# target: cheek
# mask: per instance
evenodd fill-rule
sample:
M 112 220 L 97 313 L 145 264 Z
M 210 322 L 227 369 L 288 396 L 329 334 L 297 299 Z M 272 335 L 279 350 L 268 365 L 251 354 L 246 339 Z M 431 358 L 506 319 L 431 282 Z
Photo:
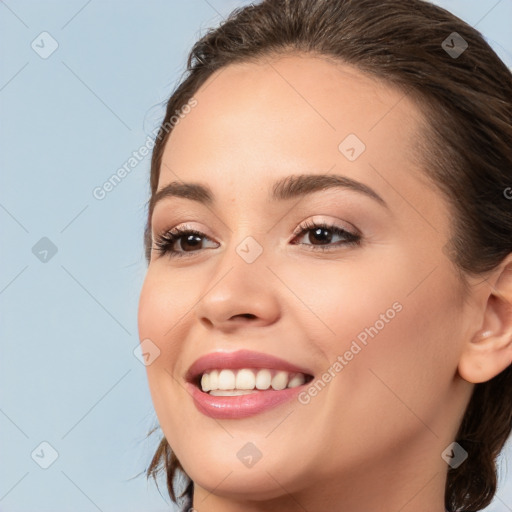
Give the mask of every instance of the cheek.
M 454 276 L 441 265 L 430 275 L 435 265 L 411 264 L 412 256 L 395 253 L 392 258 L 379 258 L 379 261 L 352 262 L 336 269 L 336 263 L 315 272 L 302 273 L 301 279 L 293 281 L 296 295 L 307 298 L 308 310 L 305 317 L 312 319 L 309 325 L 315 326 L 315 333 L 311 337 L 326 356 L 329 366 L 334 365 L 341 355 L 344 361 L 333 370 L 341 378 L 334 378 L 332 401 L 350 401 L 356 394 L 358 403 L 376 406 L 385 417 L 399 413 L 410 414 L 405 404 L 412 408 L 419 407 L 427 417 L 436 415 L 436 405 L 448 391 L 458 363 L 458 342 L 462 335 L 459 291 Z
M 354 303 L 346 302 L 347 319 L 355 319 L 353 328 L 348 330 L 349 336 L 343 339 L 343 352 L 352 357 L 341 373 L 343 377 L 336 381 L 337 390 L 332 399 L 336 401 L 352 402 L 353 411 L 359 411 L 362 418 L 365 410 L 371 410 L 374 417 L 374 427 L 385 424 L 397 424 L 398 418 L 406 431 L 425 430 L 425 424 L 430 426 L 439 425 L 440 406 L 449 394 L 458 359 L 457 340 L 461 338 L 461 317 L 456 296 L 449 291 L 450 275 L 437 274 L 409 294 L 412 287 L 405 287 L 396 280 L 394 287 L 388 282 L 389 287 L 374 286 L 367 300 L 360 294 L 354 297 Z M 338 320 L 339 332 L 343 330 L 343 322 Z M 336 353 L 332 350 L 332 361 Z M 411 281 L 419 282 L 417 277 Z
M 161 402 L 164 396 L 168 407 L 173 400 L 172 392 L 175 387 L 168 385 L 175 381 L 172 377 L 176 361 L 183 347 L 178 343 L 172 341 L 184 336 L 183 331 L 187 322 L 187 312 L 191 310 L 193 303 L 193 297 L 186 294 L 189 287 L 176 283 L 176 279 L 171 279 L 168 272 L 161 272 L 151 266 L 147 273 L 139 296 L 138 313 L 138 327 L 139 339 L 141 343 L 147 343 L 156 348 L 158 355 L 146 368 L 149 386 L 156 412 L 160 420 L 165 408 Z
M 138 313 L 138 325 L 140 339 L 149 338 L 159 345 L 161 350 L 165 351 L 173 343 L 164 343 L 164 339 L 171 342 L 183 328 L 188 321 L 194 305 L 198 299 L 198 293 L 190 279 L 184 279 L 183 275 L 161 269 L 156 265 L 148 270 L 140 293 Z
M 308 266 L 302 261 L 279 269 L 277 273 L 294 295 L 283 293 L 282 300 L 290 305 L 292 313 L 310 340 L 321 347 L 330 360 L 337 355 L 349 349 L 351 341 L 358 336 L 363 343 L 370 335 L 364 330 L 376 325 L 378 331 L 386 330 L 389 323 L 399 316 L 402 282 L 403 277 L 394 267 L 393 272 L 382 272 L 382 260 L 376 265 L 361 253 L 348 253 L 345 259 L 337 261 L 310 261 Z

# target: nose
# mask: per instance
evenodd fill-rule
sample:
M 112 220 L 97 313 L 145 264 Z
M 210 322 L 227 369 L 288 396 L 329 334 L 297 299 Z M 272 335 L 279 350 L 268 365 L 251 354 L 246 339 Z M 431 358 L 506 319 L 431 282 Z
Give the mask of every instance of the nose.
M 195 314 L 198 320 L 209 329 L 217 329 L 227 332 L 242 326 L 263 326 L 270 325 L 277 321 L 281 314 L 279 295 L 279 282 L 268 268 L 266 260 L 262 257 L 251 263 L 247 263 L 235 253 L 233 257 L 224 257 L 224 261 L 220 261 L 207 285 L 207 289 L 203 291 L 202 297 L 195 306 Z

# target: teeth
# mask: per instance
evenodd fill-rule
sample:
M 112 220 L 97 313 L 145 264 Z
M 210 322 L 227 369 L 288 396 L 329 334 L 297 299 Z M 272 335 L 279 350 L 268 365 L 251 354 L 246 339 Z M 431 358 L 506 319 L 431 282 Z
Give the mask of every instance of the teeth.
M 280 371 L 272 378 L 271 385 L 274 390 L 280 390 L 285 389 L 288 381 L 288 373 L 284 371 Z
M 247 369 L 243 369 L 238 371 L 236 375 L 235 388 L 239 390 L 254 390 L 256 380 L 254 374 L 251 370 Z M 227 369 L 222 371 L 228 371 Z
M 201 382 L 201 389 L 206 392 L 209 391 L 210 391 L 210 374 L 205 373 L 205 374 L 202 375 Z
M 215 396 L 235 396 L 271 388 L 275 390 L 282 390 L 286 388 L 292 388 L 305 384 L 305 375 L 301 373 L 290 373 L 286 371 L 280 371 L 265 369 L 254 370 L 250 369 L 231 370 L 229 369 L 216 369 L 204 373 L 201 378 L 200 386 L 203 391 Z
M 256 376 L 255 383 L 256 388 L 260 390 L 265 390 L 269 388 L 271 384 L 272 375 L 271 374 L 270 370 L 263 369 L 258 371 Z
M 219 372 L 218 385 L 218 389 L 223 390 L 228 390 L 235 389 L 235 375 L 231 370 L 224 369 Z
M 304 384 L 305 382 L 305 377 L 303 374 L 299 373 L 292 377 L 288 383 L 288 387 L 291 388 L 299 386 Z

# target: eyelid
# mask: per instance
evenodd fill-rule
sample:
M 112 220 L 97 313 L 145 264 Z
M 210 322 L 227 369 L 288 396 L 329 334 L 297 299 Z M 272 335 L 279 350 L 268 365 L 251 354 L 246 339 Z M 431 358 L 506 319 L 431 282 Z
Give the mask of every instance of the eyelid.
M 180 223 L 167 228 L 167 227 L 160 230 L 151 229 L 152 242 L 157 237 L 162 234 L 166 234 L 177 230 L 184 231 L 189 230 L 194 231 L 198 231 L 204 234 L 208 239 L 212 240 L 212 238 L 207 232 L 208 230 L 202 228 L 194 225 L 189 222 L 185 221 L 185 222 Z
M 362 236 L 364 234 L 352 224 L 346 221 L 339 219 L 333 220 L 329 220 L 322 216 L 316 215 L 305 220 L 300 223 L 295 229 L 293 233 L 296 236 L 300 234 L 304 228 L 309 226 L 312 224 L 323 224 L 343 229 L 350 233 L 354 235 Z
M 352 224 L 337 218 L 333 221 L 325 218 L 327 216 L 317 215 L 306 219 L 298 224 L 297 225 L 293 232 L 293 237 L 300 235 L 303 230 L 313 224 L 324 224 L 343 229 L 354 235 L 363 236 L 362 232 Z M 211 242 L 218 237 L 209 235 L 207 230 L 197 226 L 189 222 L 185 221 L 168 228 L 156 231 L 153 228 L 151 232 L 152 237 L 151 239 L 153 243 L 158 235 L 168 233 L 177 230 L 185 231 L 186 230 L 198 231 L 204 234 Z M 216 242 L 221 245 L 221 242 Z

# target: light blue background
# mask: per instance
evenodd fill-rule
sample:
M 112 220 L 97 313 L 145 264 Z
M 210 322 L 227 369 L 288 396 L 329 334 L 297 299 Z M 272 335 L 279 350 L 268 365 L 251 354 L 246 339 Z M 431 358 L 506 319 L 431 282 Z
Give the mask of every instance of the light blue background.
M 150 159 L 148 155 L 103 201 L 95 199 L 91 191 L 105 182 L 144 143 L 163 115 L 162 106 L 184 70 L 187 53 L 195 40 L 243 2 L 234 0 L 68 1 L 0 1 L 0 120 L 2 185 L 0 190 L 1 256 L 0 288 L 2 351 L 0 362 L 0 510 L 12 512 L 116 511 L 131 512 L 172 510 L 153 485 L 142 476 L 129 480 L 145 469 L 156 447 L 157 435 L 146 441 L 146 433 L 156 423 L 143 366 L 132 353 L 137 344 L 137 299 L 146 269 L 142 246 Z M 512 0 L 445 1 L 437 2 L 479 28 L 508 66 L 512 66 Z M 502 458 L 498 496 L 487 511 L 504 512 L 512 510 L 512 478 Z M 31 453 L 43 441 L 49 442 L 60 454 L 54 464 L 44 471 L 31 459 Z M 32 42 L 43 31 L 49 32 L 59 45 L 56 52 L 44 60 L 30 47 Z M 59 250 L 46 264 L 38 261 L 31 248 L 43 237 L 48 237 Z M 511 442 L 505 456 L 512 461 Z

